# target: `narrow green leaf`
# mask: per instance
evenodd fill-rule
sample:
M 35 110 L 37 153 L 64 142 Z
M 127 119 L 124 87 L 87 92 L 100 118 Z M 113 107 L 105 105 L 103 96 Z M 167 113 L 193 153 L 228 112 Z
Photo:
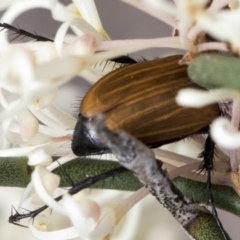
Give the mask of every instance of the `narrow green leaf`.
M 62 166 L 62 170 L 64 168 L 67 173 L 71 178 L 74 183 L 78 182 L 92 176 L 95 176 L 106 171 L 120 167 L 119 163 L 115 161 L 96 160 L 92 159 L 80 159 L 80 158 L 73 161 L 67 163 Z M 114 176 L 114 178 L 110 178 L 98 183 L 93 185 L 93 188 L 108 189 L 114 189 L 121 190 L 134 191 L 142 187 L 142 184 L 138 180 L 133 174 L 132 172 L 128 171 L 119 175 Z M 65 173 L 59 168 L 52 172 L 61 176 L 61 186 L 69 186 L 69 184 L 64 177 Z
M 31 178 L 31 174 L 33 170 L 32 167 L 31 167 L 27 165 L 28 159 L 27 157 L 17 157 L 19 158 L 13 157 L 8 157 L 4 158 L 0 158 L 0 186 L 13 187 L 26 187 L 26 185 L 30 182 Z
M 216 207 L 227 211 L 230 212 L 235 215 L 240 216 L 240 198 L 235 191 L 231 187 L 219 185 L 212 184 L 212 190 L 214 201 Z M 207 204 L 208 202 L 208 191 L 206 185 L 206 183 L 199 182 L 191 180 L 181 177 L 178 177 L 173 180 L 174 183 L 185 196 L 192 198 L 196 200 L 201 203 Z
M 81 159 L 79 158 L 64 165 L 53 172 L 61 176 L 61 186 L 65 187 L 70 185 L 66 180 L 66 173 L 74 182 L 78 182 L 91 176 L 95 176 L 100 173 L 119 167 L 119 163 L 114 161 L 107 161 L 91 159 Z M 17 187 L 26 187 L 30 180 L 33 169 L 27 165 L 28 158 L 24 157 L 17 158 L 0 158 L 0 186 Z M 240 199 L 234 190 L 230 187 L 218 185 L 212 185 L 213 195 L 216 207 L 223 209 L 240 217 Z M 143 186 L 131 172 L 124 173 L 94 185 L 94 188 L 124 190 L 135 191 Z M 208 200 L 207 188 L 205 183 L 198 182 L 180 177 L 178 177 L 173 180 L 174 183 L 183 194 L 194 199 L 199 202 L 207 204 Z

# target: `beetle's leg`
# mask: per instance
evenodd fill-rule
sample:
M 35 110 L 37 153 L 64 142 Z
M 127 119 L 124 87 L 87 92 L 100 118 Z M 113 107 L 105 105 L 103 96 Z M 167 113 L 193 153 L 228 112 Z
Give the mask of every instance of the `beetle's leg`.
M 90 177 L 84 180 L 77 183 L 71 188 L 68 190 L 68 194 L 73 195 L 79 192 L 84 189 L 89 187 L 98 182 L 102 181 L 106 179 L 125 172 L 128 171 L 128 170 L 123 167 L 120 167 L 113 169 L 93 177 Z M 43 206 L 33 211 L 29 211 L 29 213 L 23 214 L 17 212 L 17 210 L 15 210 L 15 215 L 11 209 L 11 215 L 9 218 L 9 223 L 12 223 L 19 226 L 21 225 L 15 223 L 18 222 L 22 219 L 26 218 L 30 218 L 34 219 L 34 217 L 35 217 L 43 211 L 49 207 L 46 205 Z M 63 198 L 63 195 L 57 196 L 54 200 L 58 202 L 59 201 Z M 15 209 L 14 206 L 13 209 Z
M 122 65 L 134 64 L 138 62 L 132 58 L 128 56 L 121 56 L 119 57 L 115 57 L 117 58 L 110 59 L 110 61 L 115 61 L 113 62 L 124 64 Z
M 53 40 L 39 35 L 35 33 L 35 34 L 29 32 L 19 28 L 17 28 L 9 24 L 5 23 L 0 23 L 0 28 L 2 28 L 2 30 L 1 31 L 5 29 L 7 29 L 7 30 L 12 32 L 17 35 L 10 41 L 12 41 L 20 37 L 24 38 L 25 37 L 31 38 L 36 41 L 48 41 L 53 42 Z
M 214 169 L 214 160 L 215 148 L 215 144 L 213 140 L 211 138 L 209 134 L 204 145 L 204 150 L 199 156 L 203 157 L 203 160 L 199 167 L 199 173 L 203 171 L 206 171 L 207 175 L 207 182 L 208 198 L 208 202 L 212 209 L 212 213 L 219 227 L 226 239 L 225 233 L 222 225 L 220 220 L 219 219 L 218 214 L 215 207 L 214 202 L 211 185 L 211 175 Z

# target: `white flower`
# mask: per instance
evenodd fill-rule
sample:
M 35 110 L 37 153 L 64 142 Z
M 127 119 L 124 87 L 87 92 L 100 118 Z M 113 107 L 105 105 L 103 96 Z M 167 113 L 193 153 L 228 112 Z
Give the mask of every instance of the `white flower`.
M 230 2 L 213 0 L 209 8 L 205 7 L 206 1 L 190 1 L 184 0 L 171 3 L 167 1 L 142 0 L 124 0 L 128 3 L 167 23 L 176 30 L 177 36 L 152 39 L 132 39 L 111 41 L 103 27 L 97 10 L 93 0 L 75 0 L 66 6 L 55 0 L 24 0 L 20 1 L 3 1 L 0 5 L 0 9 L 8 8 L 2 17 L 1 22 L 12 23 L 16 17 L 28 10 L 41 7 L 50 10 L 54 19 L 63 22 L 55 34 L 54 42 L 31 42 L 23 44 L 13 44 L 8 42 L 6 34 L 0 33 L 0 103 L 3 109 L 0 115 L 2 123 L 2 132 L 4 137 L 0 157 L 13 156 L 28 156 L 30 166 L 36 166 L 32 175 L 32 179 L 20 201 L 18 211 L 23 212 L 22 208 L 43 202 L 53 209 L 54 214 L 68 223 L 57 230 L 51 217 L 45 213 L 36 217 L 30 227 L 32 234 L 39 239 L 68 239 L 80 237 L 84 239 L 100 239 L 107 236 L 117 238 L 115 229 L 120 221 L 129 210 L 148 193 L 144 189 L 125 198 L 115 202 L 114 206 L 100 200 L 98 196 L 93 200 L 88 195 L 79 200 L 73 199 L 69 195 L 65 195 L 62 202 L 56 202 L 53 198 L 58 196 L 59 177 L 51 173 L 52 170 L 69 161 L 75 157 L 70 150 L 63 147 L 70 144 L 76 119 L 56 107 L 53 102 L 58 94 L 59 87 L 67 83 L 77 76 L 82 76 L 92 83 L 96 82 L 100 77 L 121 65 L 106 61 L 115 57 L 154 47 L 179 49 L 186 50 L 194 54 L 206 49 L 230 51 L 226 44 L 222 40 L 229 42 L 236 52 L 240 52 L 239 35 L 239 8 L 235 7 L 234 11 L 226 10 L 220 10 Z M 207 92 L 184 90 L 179 93 L 177 101 L 185 106 L 200 107 L 224 99 L 238 98 L 239 92 L 224 89 Z M 197 178 L 192 172 L 198 164 L 197 159 L 183 157 L 160 149 L 156 154 L 167 159 L 165 164 L 169 171 L 171 177 L 189 173 L 188 177 Z M 238 147 L 239 133 L 232 129 L 228 122 L 217 120 L 212 126 L 212 134 L 217 143 L 226 147 Z M 138 208 L 138 219 L 131 222 L 131 228 L 125 227 L 129 231 L 127 239 L 134 239 L 137 231 L 141 231 L 138 225 L 140 214 Z M 208 42 L 205 37 L 207 34 L 215 37 L 216 42 Z M 52 155 L 60 156 L 57 162 L 52 162 Z M 218 141 L 220 132 L 222 142 Z M 68 28 L 73 31 L 68 34 Z M 147 213 L 142 215 L 147 218 Z

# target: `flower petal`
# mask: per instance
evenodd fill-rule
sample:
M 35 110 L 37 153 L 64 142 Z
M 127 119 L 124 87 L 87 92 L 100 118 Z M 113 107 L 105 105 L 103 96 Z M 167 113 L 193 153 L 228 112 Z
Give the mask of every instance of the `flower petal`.
M 46 154 L 46 153 L 43 149 L 39 149 L 37 150 L 31 151 L 28 155 L 28 165 L 33 166 L 41 165 L 42 166 L 47 166 L 51 164 L 52 162 L 52 157 L 50 155 Z
M 61 202 L 65 209 L 74 226 L 79 233 L 79 237 L 80 236 L 84 238 L 89 238 L 90 234 L 90 233 L 94 228 L 99 217 L 100 213 L 100 209 L 99 207 L 94 201 L 86 199 L 75 202 L 69 194 L 66 194 Z M 102 239 L 100 235 L 98 239 Z
M 65 240 L 79 238 L 79 235 L 75 228 L 72 227 L 55 231 L 48 232 L 44 232 L 40 231 L 33 226 L 29 225 L 31 226 L 29 227 L 34 237 L 36 237 L 36 239 L 45 240 Z
M 4 149 L 0 151 L 0 157 L 15 157 L 26 156 L 29 152 L 39 148 L 45 147 L 50 143 L 44 143 L 46 144 L 42 144 L 35 146 L 24 147 L 18 148 Z
M 35 99 L 35 101 L 33 102 L 33 106 L 34 105 L 36 109 L 43 109 L 45 108 L 53 102 L 53 100 L 57 97 L 58 93 L 58 89 L 54 89 L 51 92 L 47 93 L 45 94 L 47 95 L 42 96 L 39 98 Z
M 218 101 L 227 100 L 240 97 L 239 92 L 234 90 L 228 89 L 216 89 L 208 91 L 204 90 L 195 89 L 187 88 L 188 89 L 183 89 L 179 91 L 176 97 L 176 101 L 180 106 L 193 107 L 200 108 Z
M 54 177 L 54 180 L 52 177 L 52 175 L 43 176 L 46 175 L 47 170 L 40 166 L 37 166 L 32 174 L 32 179 L 33 185 L 35 190 L 39 196 L 49 207 L 58 212 L 64 215 L 66 215 L 66 212 L 62 206 L 58 203 L 49 195 L 48 191 L 50 192 L 56 187 L 56 183 L 58 182 L 57 178 Z M 53 181 L 52 180 L 53 185 L 46 185 L 46 182 L 49 178 L 53 180 Z M 46 186 L 47 186 L 47 190 L 46 187 Z
M 225 118 L 218 118 L 212 123 L 210 132 L 213 139 L 217 144 L 224 148 L 231 149 L 235 149 L 240 147 L 240 132 L 236 131 L 238 130 L 234 128 L 229 120 Z

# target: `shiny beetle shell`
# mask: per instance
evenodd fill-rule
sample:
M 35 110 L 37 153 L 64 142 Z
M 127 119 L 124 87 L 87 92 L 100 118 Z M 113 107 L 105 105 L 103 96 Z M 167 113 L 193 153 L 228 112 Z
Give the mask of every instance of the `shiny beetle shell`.
M 89 91 L 84 98 L 80 107 L 80 113 L 84 119 L 88 119 L 100 113 L 104 113 L 106 117 L 105 125 L 112 130 L 125 130 L 150 147 L 156 147 L 182 139 L 197 132 L 210 124 L 219 114 L 219 108 L 217 104 L 212 105 L 199 109 L 181 107 L 176 104 L 175 99 L 177 92 L 183 88 L 201 88 L 189 80 L 187 73 L 187 67 L 178 65 L 178 62 L 183 56 L 173 56 L 132 64 L 118 69 L 109 73 L 99 80 Z M 81 147 L 80 142 L 74 142 L 80 139 L 76 136 L 79 123 L 75 126 L 75 132 L 73 140 L 73 151 L 78 147 Z

